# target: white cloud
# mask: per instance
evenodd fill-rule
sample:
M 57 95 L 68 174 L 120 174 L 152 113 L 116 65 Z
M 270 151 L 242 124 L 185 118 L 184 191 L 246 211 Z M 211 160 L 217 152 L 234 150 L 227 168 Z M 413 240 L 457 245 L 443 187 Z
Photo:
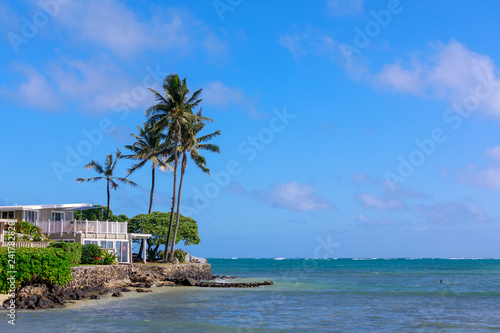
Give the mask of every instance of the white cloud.
M 252 100 L 245 95 L 242 90 L 229 87 L 218 81 L 209 82 L 207 86 L 203 88 L 202 98 L 204 104 L 209 105 L 215 106 L 222 109 L 227 109 L 231 106 L 235 106 L 242 107 L 248 110 L 251 115 L 255 117 L 260 117 L 261 115 L 257 110 Z
M 368 174 L 361 172 L 357 172 L 359 173 L 354 173 L 352 176 L 353 181 L 357 183 L 375 184 L 375 182 Z
M 370 218 L 363 214 L 360 214 L 357 219 L 357 221 L 362 223 L 363 225 L 376 226 L 380 226 L 397 225 L 401 223 L 399 223 L 387 218 Z
M 173 50 L 189 51 L 202 49 L 210 55 L 219 55 L 227 51 L 228 47 L 227 43 L 223 42 L 216 33 L 205 24 L 189 14 L 188 12 L 173 8 L 157 11 L 150 19 L 146 20 L 139 18 L 132 9 L 128 8 L 126 4 L 115 0 L 107 0 L 101 1 L 92 0 L 83 2 L 74 1 L 64 6 L 55 18 L 63 28 L 68 30 L 72 37 L 82 42 L 92 42 L 103 47 L 119 57 L 128 59 L 150 50 L 156 51 Z
M 143 85 L 143 80 L 136 81 L 128 75 L 126 71 L 111 60 L 107 59 L 85 61 L 74 59 L 50 63 L 44 68 L 37 69 L 20 65 L 21 82 L 11 88 L 2 85 L 0 92 L 5 97 L 13 97 L 15 101 L 47 112 L 58 112 L 66 110 L 67 105 L 77 105 L 88 114 L 95 115 L 110 111 L 113 105 L 119 101 L 124 105 L 128 102 L 128 109 L 142 108 L 154 102 L 153 96 Z M 155 85 L 159 88 L 161 84 L 150 78 L 148 82 L 148 87 Z
M 307 26 L 303 28 L 293 25 L 291 30 L 293 31 L 288 34 L 280 36 L 279 41 L 281 45 L 291 52 L 292 55 L 296 58 L 307 54 L 324 55 L 332 57 L 338 57 L 340 54 L 339 44 L 325 32 Z
M 228 51 L 228 44 L 220 38 L 214 29 L 194 17 L 187 11 L 173 8 L 156 10 L 151 17 L 138 17 L 134 11 L 123 2 L 113 0 L 72 1 L 60 7 L 59 12 L 54 17 L 55 27 L 54 32 L 64 45 L 65 54 L 56 59 L 37 65 L 36 69 L 22 63 L 11 82 L 0 87 L 2 97 L 10 97 L 13 102 L 30 106 L 34 108 L 51 112 L 78 109 L 93 115 L 108 112 L 118 105 L 128 110 L 141 109 L 154 102 L 153 96 L 146 88 L 151 87 L 161 89 L 157 77 L 151 78 L 147 69 L 136 68 L 139 74 L 135 74 L 126 63 L 140 55 L 161 55 L 167 58 L 174 50 L 177 57 L 194 55 L 205 58 L 224 56 Z M 237 96 L 233 94 L 230 101 L 238 102 Z M 87 55 L 81 50 L 90 50 Z M 253 112 L 252 105 L 247 106 Z
M 315 210 L 328 209 L 333 209 L 334 207 L 323 198 L 316 194 L 311 186 L 307 185 L 303 185 L 293 180 L 292 182 L 283 184 L 276 184 L 270 192 L 256 192 L 257 197 L 272 206 L 299 211 Z
M 362 204 L 364 207 L 372 209 L 381 210 L 392 210 L 401 208 L 404 204 L 400 199 L 390 198 L 380 198 L 368 193 L 360 193 L 355 196 Z
M 497 74 L 498 70 L 490 57 L 470 51 L 466 46 L 453 40 L 446 44 L 440 42 L 431 44 L 432 51 L 421 58 L 413 61 L 405 67 L 400 60 L 392 64 L 387 64 L 374 78 L 375 84 L 381 87 L 388 87 L 396 91 L 418 95 L 425 95 L 430 97 L 444 99 L 455 105 L 460 104 L 469 111 L 481 110 L 492 115 L 500 116 L 500 78 Z
M 18 72 L 24 76 L 25 80 L 12 89 L 6 86 L 0 86 L 0 95 L 5 99 L 13 100 L 23 105 L 39 108 L 48 112 L 55 112 L 59 111 L 62 104 L 62 99 L 58 96 L 56 87 L 53 84 L 49 83 L 49 79 L 32 66 L 24 66 L 16 65 L 18 68 Z
M 484 156 L 493 159 L 487 165 L 484 169 L 479 169 L 474 165 L 469 165 L 466 170 L 460 171 L 460 177 L 461 181 L 485 188 L 500 189 L 500 145 L 495 147 L 487 150 Z
M 500 161 L 500 146 L 497 146 L 491 149 L 488 149 L 486 153 L 485 152 L 485 156 L 490 157 L 498 161 Z
M 327 8 L 329 12 L 333 15 L 337 16 L 341 16 L 357 14 L 362 13 L 363 9 L 364 0 L 330 0 L 327 4 Z

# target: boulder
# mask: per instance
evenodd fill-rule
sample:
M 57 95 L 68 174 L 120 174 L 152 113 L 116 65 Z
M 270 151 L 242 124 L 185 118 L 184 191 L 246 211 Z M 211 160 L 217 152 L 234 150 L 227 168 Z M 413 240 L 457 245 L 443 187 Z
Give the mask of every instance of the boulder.
M 54 306 L 54 302 L 50 299 L 46 297 L 40 297 L 38 301 L 36 305 L 37 305 L 37 307 L 44 309 L 49 308 Z
M 152 290 L 148 289 L 143 289 L 139 288 L 135 290 L 137 291 L 135 292 L 142 293 L 149 292 L 153 292 Z
M 112 297 L 122 297 L 124 296 L 120 293 L 122 292 L 117 291 L 115 292 L 113 292 Z
M 183 285 L 188 286 L 195 286 L 199 283 L 195 279 L 188 277 L 184 280 Z

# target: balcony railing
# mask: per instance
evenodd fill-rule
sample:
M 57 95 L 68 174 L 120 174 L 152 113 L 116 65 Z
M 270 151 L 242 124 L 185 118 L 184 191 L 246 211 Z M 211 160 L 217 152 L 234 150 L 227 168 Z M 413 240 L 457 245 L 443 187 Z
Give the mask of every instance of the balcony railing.
M 0 242 L 0 247 L 5 246 L 13 247 L 17 248 L 21 247 L 36 248 L 44 248 L 49 246 L 51 244 L 48 242 Z
M 32 223 L 41 228 L 42 233 L 47 235 L 59 233 L 61 235 L 65 233 L 73 233 L 74 236 L 78 233 L 86 234 L 127 234 L 127 222 L 106 221 L 71 220 L 73 221 L 37 221 Z

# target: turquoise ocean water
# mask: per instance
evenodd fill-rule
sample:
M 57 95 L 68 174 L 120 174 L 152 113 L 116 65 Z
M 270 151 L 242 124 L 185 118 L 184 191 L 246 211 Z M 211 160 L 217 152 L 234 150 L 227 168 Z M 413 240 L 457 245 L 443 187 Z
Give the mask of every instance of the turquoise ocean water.
M 154 288 L 154 294 L 125 293 L 123 298 L 104 297 L 100 300 L 85 300 L 61 309 L 19 312 L 15 327 L 7 326 L 6 317 L 0 325 L 0 332 L 243 332 L 430 332 L 475 332 L 500 331 L 500 259 L 210 259 L 213 274 L 242 276 L 237 281 L 256 281 L 273 280 L 276 285 L 251 289 L 202 288 L 191 287 Z

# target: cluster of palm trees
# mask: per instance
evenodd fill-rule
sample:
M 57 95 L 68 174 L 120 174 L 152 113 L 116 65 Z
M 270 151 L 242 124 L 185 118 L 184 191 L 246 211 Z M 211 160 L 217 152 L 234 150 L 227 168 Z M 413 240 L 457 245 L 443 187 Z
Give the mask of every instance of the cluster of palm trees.
M 139 134 L 132 134 L 136 141 L 131 145 L 124 146 L 132 153 L 128 155 L 122 155 L 119 149 L 114 154 L 107 154 L 104 166 L 93 160 L 83 168 L 95 170 L 100 176 L 88 178 L 77 178 L 76 182 L 85 182 L 107 180 L 108 217 L 110 205 L 110 186 L 113 190 L 118 188 L 117 182 L 133 186 L 139 186 L 127 178 L 128 176 L 148 163 L 152 163 L 151 175 L 152 179 L 148 214 L 152 210 L 155 182 L 155 171 L 157 167 L 163 171 L 173 170 L 173 181 L 172 202 L 169 229 L 165 246 L 163 261 L 173 262 L 174 258 L 175 244 L 179 223 L 182 188 L 186 168 L 189 157 L 203 172 L 209 174 L 209 170 L 206 165 L 206 159 L 200 154 L 201 150 L 220 153 L 219 146 L 208 142 L 215 137 L 221 134 L 219 130 L 210 134 L 199 136 L 205 125 L 213 120 L 202 115 L 202 109 L 196 110 L 201 102 L 200 96 L 202 89 L 196 91 L 190 96 L 185 77 L 182 81 L 177 74 L 170 74 L 164 79 L 163 86 L 165 96 L 154 90 L 150 89 L 155 96 L 157 103 L 147 109 L 145 113 L 147 120 L 142 127 L 138 126 Z M 125 178 L 113 176 L 117 161 L 122 158 L 133 159 L 137 163 L 130 167 Z M 181 166 L 179 184 L 177 185 L 179 164 Z M 170 257 L 167 257 L 169 252 L 170 248 Z

